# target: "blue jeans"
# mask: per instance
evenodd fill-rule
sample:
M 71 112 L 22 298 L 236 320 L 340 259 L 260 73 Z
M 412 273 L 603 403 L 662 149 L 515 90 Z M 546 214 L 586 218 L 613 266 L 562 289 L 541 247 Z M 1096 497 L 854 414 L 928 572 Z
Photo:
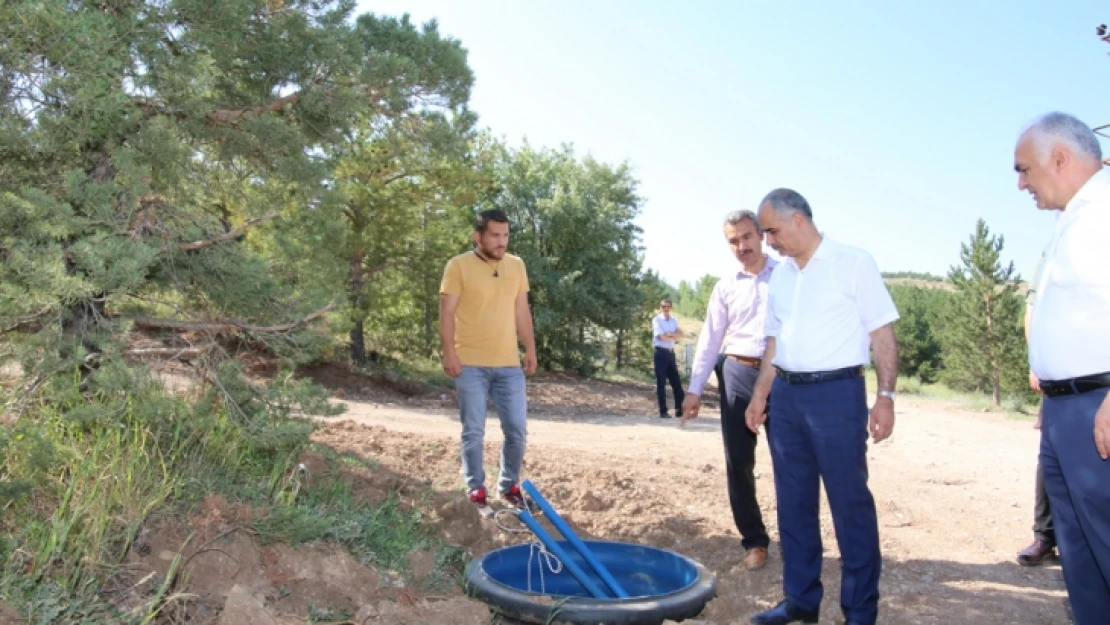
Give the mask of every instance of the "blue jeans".
M 821 581 L 822 549 L 819 521 L 819 484 L 823 479 L 841 556 L 842 572 L 841 607 L 845 616 L 860 623 L 874 624 L 877 620 L 881 558 L 876 511 L 872 495 L 867 485 L 868 473 L 866 460 L 868 412 L 863 377 L 808 384 L 793 384 L 776 377 L 770 394 L 768 440 L 773 462 L 781 546 L 784 563 L 784 588 L 786 600 L 804 610 L 817 610 L 824 595 Z
M 1104 461 L 1098 454 L 1093 435 L 1095 413 L 1107 396 L 1106 388 L 1075 395 L 1044 398 L 1040 459 L 1045 487 L 1048 494 L 1066 587 L 1076 623 L 1080 625 L 1105 624 L 1110 613 L 1110 461 Z
M 462 425 L 461 446 L 462 469 L 468 490 L 484 487 L 483 447 L 487 409 L 487 398 L 492 398 L 495 411 L 499 417 L 504 438 L 500 460 L 499 488 L 502 493 L 518 483 L 526 445 L 526 416 L 527 412 L 524 373 L 520 367 L 487 367 L 463 366 L 461 374 L 455 378 L 455 383 Z

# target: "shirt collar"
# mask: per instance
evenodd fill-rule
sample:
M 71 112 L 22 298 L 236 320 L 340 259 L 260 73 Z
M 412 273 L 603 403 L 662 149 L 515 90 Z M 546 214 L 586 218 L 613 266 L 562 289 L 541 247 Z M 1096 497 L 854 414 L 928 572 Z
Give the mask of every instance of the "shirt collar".
M 831 256 L 836 245 L 827 235 L 821 232 L 821 241 L 811 257 L 809 263 L 811 263 L 815 260 L 827 259 Z M 794 257 L 786 257 L 786 261 L 796 270 L 800 270 Z
M 773 269 L 779 262 L 770 256 L 765 254 L 766 258 L 765 265 L 758 275 L 759 276 L 765 275 Z M 745 277 L 754 277 L 757 275 L 747 272 L 742 266 L 738 269 L 735 275 L 737 279 Z
M 1081 187 L 1075 195 L 1067 204 L 1063 212 L 1068 213 L 1107 194 L 1110 190 L 1110 170 L 1101 167 L 1097 172 L 1090 177 Z
M 836 244 L 825 235 L 822 233 L 822 239 L 810 260 L 823 259 L 827 258 L 831 255 L 832 251 Z

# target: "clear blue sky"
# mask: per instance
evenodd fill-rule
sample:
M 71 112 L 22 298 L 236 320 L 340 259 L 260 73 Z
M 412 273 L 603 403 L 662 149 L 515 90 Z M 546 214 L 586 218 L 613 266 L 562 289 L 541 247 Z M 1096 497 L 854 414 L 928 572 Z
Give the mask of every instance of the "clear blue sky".
M 1095 36 L 1096 25 L 1110 21 L 1110 4 L 1088 0 L 1056 3 L 1028 0 L 1001 2 L 741 2 L 554 1 L 363 0 L 359 11 L 397 15 L 407 12 L 419 23 L 436 17 L 443 32 L 462 41 L 477 79 L 471 103 L 484 125 L 516 146 L 525 136 L 533 145 L 556 146 L 565 142 L 606 162 L 629 161 L 641 183 L 643 240 L 646 264 L 672 283 L 706 274 L 723 275 L 736 267 L 720 232 L 721 217 L 731 209 L 752 208 L 769 189 L 790 186 L 810 200 L 817 226 L 833 238 L 871 251 L 884 271 L 947 272 L 980 216 L 1006 241 L 1005 255 L 1027 279 L 1050 232 L 1053 216 L 1036 210 L 1029 196 L 1017 190 L 1011 155 L 1017 134 L 1034 117 L 1050 110 L 1070 111 L 1093 126 L 1110 123 L 1110 47 Z

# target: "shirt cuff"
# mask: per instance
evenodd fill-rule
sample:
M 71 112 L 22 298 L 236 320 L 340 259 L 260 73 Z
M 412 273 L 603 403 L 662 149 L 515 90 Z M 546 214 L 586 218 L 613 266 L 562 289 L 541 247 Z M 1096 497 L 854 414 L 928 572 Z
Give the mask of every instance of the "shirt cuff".
M 885 325 L 892 323 L 898 320 L 900 317 L 896 310 L 867 325 L 865 329 L 868 334 L 869 334 L 882 327 Z

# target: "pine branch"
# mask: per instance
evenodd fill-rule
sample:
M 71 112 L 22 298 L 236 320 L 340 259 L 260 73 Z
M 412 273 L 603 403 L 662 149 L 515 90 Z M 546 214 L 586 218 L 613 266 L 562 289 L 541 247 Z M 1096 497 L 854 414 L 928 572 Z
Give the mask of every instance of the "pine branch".
M 326 306 L 301 319 L 281 324 L 270 326 L 258 326 L 232 320 L 212 322 L 194 322 L 140 317 L 129 319 L 139 328 L 153 330 L 200 331 L 216 332 L 223 331 L 229 332 L 242 331 L 256 333 L 282 333 L 290 331 L 308 323 L 322 316 L 336 307 L 334 300 Z
M 396 265 L 410 261 L 411 259 L 407 257 L 401 257 L 388 261 L 367 269 L 366 275 L 371 275 L 376 274 Z
M 268 221 L 278 216 L 278 211 L 272 211 L 259 217 L 247 220 L 237 227 L 215 238 L 195 241 L 187 243 L 166 245 L 159 250 L 163 253 L 175 250 L 180 251 L 191 251 L 206 248 L 238 238 L 250 227 L 262 222 Z
M 267 104 L 237 109 L 216 109 L 207 115 L 208 121 L 216 123 L 235 123 L 247 116 L 258 116 L 265 113 L 276 112 L 288 105 L 295 104 L 304 96 L 304 89 L 274 100 Z

